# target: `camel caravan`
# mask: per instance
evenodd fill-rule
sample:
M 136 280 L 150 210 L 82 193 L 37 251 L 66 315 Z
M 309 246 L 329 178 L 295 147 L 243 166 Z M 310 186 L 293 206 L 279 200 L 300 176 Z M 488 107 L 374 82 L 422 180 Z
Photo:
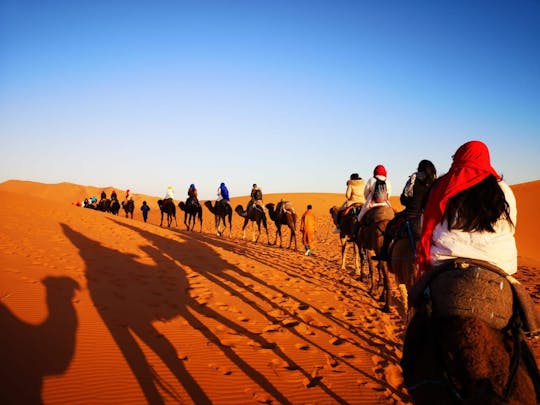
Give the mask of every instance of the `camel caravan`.
M 540 335 L 540 317 L 528 293 L 513 276 L 517 271 L 517 252 L 514 234 L 517 221 L 515 199 L 510 188 L 491 166 L 488 147 L 477 140 L 461 145 L 454 155 L 452 165 L 447 173 L 439 178 L 432 162 L 423 159 L 409 177 L 400 195 L 400 202 L 404 209 L 398 212 L 390 205 L 391 185 L 384 165 L 375 166 L 372 177 L 365 181 L 355 172 L 348 179 L 343 205 L 330 207 L 329 213 L 336 227 L 341 255 L 339 271 L 366 285 L 367 290 L 380 305 L 380 311 L 391 312 L 392 284 L 397 286 L 397 309 L 406 325 L 401 364 L 405 386 L 415 404 L 451 403 L 492 404 L 536 404 L 540 402 L 540 375 L 535 358 L 525 337 Z M 266 244 L 271 245 L 267 215 L 277 228 L 273 244 L 283 248 L 282 227 L 287 226 L 290 236 L 287 248 L 297 251 L 297 214 L 292 204 L 284 200 L 264 205 L 260 188 L 254 183 L 248 206 L 238 205 L 233 209 L 226 186 L 221 182 L 215 201 L 199 202 L 194 184 L 189 187 L 187 200 L 177 204 L 184 213 L 184 225 L 188 231 L 202 230 L 203 204 L 214 217 L 216 236 L 231 236 L 233 211 L 242 218 L 242 239 L 246 239 L 246 227 L 251 223 L 251 240 L 256 244 L 264 233 Z M 165 198 L 158 201 L 161 214 L 160 226 L 177 226 L 174 199 L 171 186 Z M 352 251 L 354 267 L 349 272 L 347 262 Z M 312 252 L 302 236 L 307 256 Z

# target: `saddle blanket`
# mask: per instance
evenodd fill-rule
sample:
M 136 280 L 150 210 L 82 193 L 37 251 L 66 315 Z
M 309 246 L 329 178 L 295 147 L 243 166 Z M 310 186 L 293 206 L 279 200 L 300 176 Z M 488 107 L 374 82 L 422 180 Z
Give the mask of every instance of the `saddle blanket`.
M 393 219 L 395 215 L 394 211 L 391 207 L 387 206 L 379 206 L 371 208 L 366 214 L 365 217 L 365 223 L 368 224 L 376 223 L 384 221 Z

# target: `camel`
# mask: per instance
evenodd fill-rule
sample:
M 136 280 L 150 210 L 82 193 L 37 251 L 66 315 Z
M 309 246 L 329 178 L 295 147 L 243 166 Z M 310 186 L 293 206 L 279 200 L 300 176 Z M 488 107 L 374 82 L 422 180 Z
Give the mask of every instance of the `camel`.
M 161 199 L 157 201 L 157 202 L 161 212 L 161 216 L 160 227 L 162 227 L 164 215 L 165 213 L 167 216 L 167 227 L 170 229 L 173 218 L 177 227 L 176 214 L 176 208 L 174 202 L 170 199 L 161 200 Z
M 449 316 L 431 317 L 426 309 L 420 306 L 408 325 L 405 337 L 401 364 L 405 384 L 415 404 L 419 405 L 438 404 L 497 404 L 532 405 L 540 402 L 540 376 L 535 359 L 520 329 L 522 322 L 520 310 L 514 309 L 512 317 L 504 329 L 495 329 L 477 317 Z
M 75 290 L 79 290 L 79 284 L 69 277 L 47 277 L 41 281 L 46 289 L 46 301 L 48 309 L 48 316 L 41 324 L 27 323 L 19 318 L 0 300 L 0 323 L 2 330 L 0 338 L 0 373 L 2 380 L 0 387 L 0 402 L 7 404 L 38 404 L 43 403 L 41 396 L 44 376 L 60 375 L 66 372 L 74 355 L 78 320 L 73 301 Z
M 341 270 L 346 270 L 347 252 L 347 246 L 352 243 L 354 255 L 355 273 L 357 277 L 362 277 L 361 268 L 362 270 L 361 248 L 356 242 L 356 237 L 357 215 L 359 211 L 359 207 L 353 207 L 341 216 L 339 225 L 340 227 L 340 233 L 339 237 L 341 249 Z M 330 208 L 330 213 L 333 218 L 337 218 L 338 209 L 337 205 Z
M 105 199 L 101 199 L 98 203 L 96 209 L 103 212 L 110 212 L 111 202 L 111 200 L 104 198 Z
M 267 243 L 270 244 L 267 226 L 267 220 L 266 215 L 262 207 L 258 207 L 254 203 L 246 212 L 240 204 L 236 206 L 235 211 L 237 214 L 244 218 L 244 223 L 242 227 L 242 239 L 245 240 L 245 229 L 247 225 L 250 221 L 255 222 L 257 226 L 257 233 L 254 227 L 252 229 L 252 241 L 256 243 L 260 237 L 261 229 L 261 222 L 266 232 L 267 238 Z
M 182 200 L 179 202 L 178 206 L 184 213 L 184 223 L 188 230 L 193 230 L 195 226 L 197 219 L 199 220 L 200 228 L 200 232 L 202 232 L 202 205 L 193 203 L 188 199 L 185 204 Z
M 294 250 L 297 250 L 296 229 L 297 214 L 291 206 L 287 211 L 284 208 L 288 202 L 281 201 L 276 205 L 269 203 L 264 206 L 268 209 L 270 219 L 275 222 L 276 228 L 276 236 L 275 240 L 274 245 L 277 244 L 277 240 L 279 235 L 280 244 L 279 247 L 282 248 L 282 236 L 281 227 L 284 223 L 289 227 L 290 233 L 290 237 L 288 249 L 290 249 L 294 239 Z
M 118 215 L 120 208 L 120 204 L 117 199 L 113 199 L 111 202 L 110 208 L 110 212 L 114 215 Z
M 211 201 L 205 201 L 204 204 L 207 208 L 215 217 L 215 228 L 217 236 L 222 236 L 224 231 L 227 227 L 227 218 L 229 225 L 229 238 L 232 234 L 232 208 L 228 202 L 226 203 L 217 202 L 213 206 Z M 220 226 L 223 225 L 223 228 Z
M 370 292 L 373 295 L 378 284 L 382 283 L 382 292 L 377 300 L 385 302 L 382 312 L 390 312 L 390 283 L 386 261 L 378 261 L 371 259 L 375 255 L 379 255 L 384 236 L 384 232 L 388 223 L 394 216 L 394 212 L 392 208 L 388 206 L 377 206 L 370 209 L 365 215 L 362 221 L 357 237 L 357 244 L 366 251 L 367 258 L 370 275 Z M 375 274 L 379 275 L 375 281 Z
M 126 218 L 128 218 L 128 215 L 132 220 L 133 218 L 134 208 L 134 204 L 133 200 L 122 201 L 122 208 L 124 209 Z
M 403 314 L 407 315 L 408 309 L 408 293 L 416 278 L 417 267 L 416 264 L 416 247 L 417 242 L 412 234 L 407 238 L 399 238 L 392 241 L 389 251 L 390 260 L 388 262 L 388 271 L 394 275 L 396 279 L 401 297 L 401 299 Z

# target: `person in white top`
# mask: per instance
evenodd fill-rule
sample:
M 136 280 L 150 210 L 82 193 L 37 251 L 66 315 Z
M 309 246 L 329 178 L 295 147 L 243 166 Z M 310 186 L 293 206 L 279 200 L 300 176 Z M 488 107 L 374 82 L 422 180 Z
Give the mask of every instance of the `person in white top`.
M 174 193 L 173 188 L 172 186 L 168 186 L 164 199 L 169 199 L 173 200 L 174 198 Z
M 374 170 L 373 175 L 368 181 L 364 189 L 365 202 L 358 216 L 359 223 L 369 209 L 380 206 L 386 206 L 391 207 L 389 199 L 392 189 L 391 184 L 387 176 L 387 171 L 383 165 L 377 165 Z
M 449 172 L 436 181 L 431 190 L 423 215 L 423 223 L 418 260 L 421 272 L 425 272 L 450 260 L 459 258 L 483 260 L 501 269 L 511 276 L 517 271 L 517 251 L 515 239 L 515 227 L 517 223 L 517 213 L 516 202 L 513 192 L 491 165 L 489 151 L 486 145 L 479 141 L 470 141 L 461 146 L 454 155 L 452 165 Z

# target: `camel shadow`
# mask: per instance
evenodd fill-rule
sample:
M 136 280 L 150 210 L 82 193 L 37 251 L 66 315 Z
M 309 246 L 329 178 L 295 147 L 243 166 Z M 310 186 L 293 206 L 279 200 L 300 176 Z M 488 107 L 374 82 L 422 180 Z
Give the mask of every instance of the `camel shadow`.
M 290 364 L 295 364 L 276 345 L 190 297 L 188 279 L 184 270 L 175 260 L 179 253 L 187 256 L 195 249 L 203 248 L 205 257 L 215 258 L 213 269 L 231 265 L 221 260 L 211 249 L 203 245 L 183 244 L 122 223 L 117 223 L 139 232 L 157 247 L 147 246 L 140 247 L 157 265 L 149 265 L 138 262 L 135 257 L 110 249 L 72 229 L 66 225 L 62 225 L 66 235 L 78 249 L 87 267 L 85 271 L 89 293 L 101 317 L 134 374 L 148 402 L 153 404 L 167 402 L 159 390 L 168 389 L 167 393 L 177 401 L 180 396 L 162 381 L 146 358 L 136 339 L 139 339 L 158 356 L 184 388 L 193 401 L 198 404 L 210 404 L 211 400 L 196 380 L 187 370 L 172 343 L 153 326 L 153 322 L 168 320 L 179 316 L 225 354 L 227 358 L 264 390 L 276 398 L 279 403 L 289 404 L 290 402 L 264 375 L 249 364 L 230 347 L 222 343 L 219 337 L 198 318 L 196 314 L 212 319 L 240 334 L 248 337 L 263 347 L 271 349 Z M 102 260 L 94 260 L 97 255 Z M 154 297 L 149 300 L 143 297 Z
M 177 401 L 180 396 L 165 386 L 148 361 L 136 339 L 139 339 L 156 354 L 178 380 L 195 403 L 207 404 L 211 402 L 202 388 L 186 369 L 175 348 L 153 325 L 153 321 L 171 319 L 179 315 L 190 318 L 185 295 L 188 284 L 184 274 L 173 265 L 150 265 L 137 262 L 135 257 L 108 248 L 63 224 L 63 232 L 79 250 L 81 258 L 86 262 L 85 273 L 90 296 L 97 310 L 140 385 L 148 403 L 157 404 L 166 402 L 159 389 L 164 389 Z M 153 246 L 140 247 L 158 264 L 166 260 Z M 94 260 L 98 256 L 103 260 Z
M 263 308 L 256 300 L 266 303 L 274 308 L 280 307 L 259 291 L 252 284 L 274 288 L 266 282 L 220 258 L 206 243 L 190 236 L 202 236 L 185 231 L 172 231 L 181 234 L 186 238 L 186 242 L 179 242 L 122 222 L 111 219 L 115 223 L 131 230 L 139 233 L 155 246 L 161 253 L 171 257 L 175 257 L 196 274 L 202 277 L 212 284 L 213 288 L 220 288 L 232 295 L 266 319 L 272 324 L 279 324 L 279 320 L 268 313 L 268 308 Z M 237 335 L 245 336 L 262 348 L 269 349 L 286 364 L 289 370 L 297 370 L 306 378 L 311 379 L 310 372 L 300 367 L 295 360 L 286 354 L 278 344 L 268 340 L 258 332 L 254 332 L 205 305 L 201 305 L 187 294 L 187 306 L 191 311 L 195 311 L 205 317 L 210 318 L 233 331 Z M 291 403 L 264 376 L 250 365 L 230 348 L 220 342 L 218 337 L 211 333 L 205 325 L 201 326 L 196 319 L 189 323 L 201 331 L 209 341 L 215 343 L 227 357 L 251 378 L 264 390 L 275 397 L 282 404 Z M 329 387 L 319 381 L 318 386 L 337 403 L 344 403 L 343 399 Z M 297 332 L 292 328 L 288 328 L 289 332 L 306 341 L 324 351 L 318 344 Z M 177 270 L 182 272 L 182 267 L 178 266 Z M 202 266 L 200 258 L 205 258 Z M 289 312 L 285 308 L 281 308 L 285 312 Z M 291 317 L 297 316 L 291 313 Z
M 0 404 L 30 404 L 43 402 L 41 398 L 43 379 L 46 376 L 63 374 L 69 366 L 74 354 L 78 319 L 72 300 L 79 287 L 75 281 L 68 277 L 48 277 L 42 280 L 46 290 L 46 300 L 48 311 L 48 318 L 39 324 L 30 324 L 18 318 L 4 303 L 0 302 Z
M 186 242 L 179 242 L 122 222 L 111 219 L 115 223 L 138 233 L 158 248 L 161 254 L 177 258 L 184 265 L 210 282 L 214 286 L 222 289 L 233 295 L 273 324 L 277 324 L 281 321 L 269 314 L 267 306 L 277 309 L 299 322 L 304 322 L 297 313 L 275 302 L 269 297 L 261 293 L 256 286 L 267 288 L 282 297 L 289 296 L 299 303 L 303 307 L 308 307 L 309 304 L 289 294 L 264 280 L 220 258 L 208 245 L 215 245 L 225 248 L 226 244 L 230 250 L 234 245 L 242 251 L 238 254 L 247 254 L 244 248 L 240 248 L 232 242 L 228 243 L 216 237 L 208 237 L 202 234 L 180 231 L 172 231 L 182 235 Z M 308 379 L 310 373 L 302 369 L 274 343 L 268 341 L 257 333 L 251 332 L 247 329 L 206 306 L 202 306 L 190 298 L 189 308 L 207 317 L 218 321 L 238 334 L 245 336 L 258 343 L 262 347 L 270 349 L 292 368 L 297 369 Z M 224 353 L 236 364 L 256 381 L 264 389 L 278 398 L 268 385 L 263 376 L 253 369 L 234 353 L 225 348 Z M 380 343 L 374 343 L 371 339 L 376 339 L 383 345 L 392 343 L 382 338 L 365 331 L 357 330 L 357 337 L 368 342 L 366 350 L 375 354 L 380 354 L 379 350 L 371 350 L 370 347 L 381 347 Z M 328 351 L 307 336 L 300 333 L 294 328 L 287 328 L 288 332 L 309 344 L 330 355 Z M 346 329 L 351 328 L 341 320 L 316 308 L 312 308 L 318 313 L 325 318 Z M 320 382 L 318 386 L 338 403 L 343 403 L 343 399 L 329 387 Z M 366 377 L 371 378 L 368 374 L 343 358 L 342 362 Z M 317 329 L 322 333 L 329 334 L 328 330 L 323 326 L 310 325 L 312 329 Z M 211 341 L 216 341 L 216 336 L 206 336 Z M 205 264 L 201 265 L 200 257 L 204 257 Z M 287 399 L 282 399 L 280 403 L 288 403 Z M 383 385 L 387 385 L 384 381 L 376 380 Z M 268 304 L 263 306 L 255 300 Z M 358 341 L 352 344 L 359 345 Z M 178 270 L 183 270 L 179 265 Z

